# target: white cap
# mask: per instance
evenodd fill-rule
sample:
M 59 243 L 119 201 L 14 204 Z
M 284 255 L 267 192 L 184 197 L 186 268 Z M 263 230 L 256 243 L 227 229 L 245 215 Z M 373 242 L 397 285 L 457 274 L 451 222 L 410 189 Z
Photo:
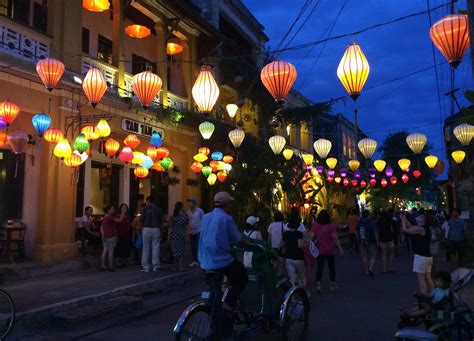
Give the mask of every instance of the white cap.
M 259 217 L 249 216 L 246 221 L 246 223 L 252 226 L 256 225 L 259 221 Z

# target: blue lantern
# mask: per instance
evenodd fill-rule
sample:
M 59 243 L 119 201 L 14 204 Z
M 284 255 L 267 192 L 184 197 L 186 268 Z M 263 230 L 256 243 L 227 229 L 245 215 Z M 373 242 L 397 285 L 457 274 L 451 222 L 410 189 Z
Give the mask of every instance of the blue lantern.
M 44 113 L 39 113 L 35 115 L 34 115 L 32 119 L 32 123 L 40 138 L 41 136 L 42 138 L 43 133 L 47 130 L 51 123 L 51 119 L 50 116 Z
M 150 145 L 154 146 L 155 147 L 160 147 L 162 144 L 162 139 L 159 133 L 155 132 L 154 131 L 150 140 Z
M 211 153 L 211 158 L 214 160 L 218 161 L 222 160 L 223 156 L 223 153 L 222 153 L 218 151 Z
M 144 160 L 141 164 L 140 162 L 140 166 L 144 167 L 148 169 L 150 169 L 152 166 L 154 162 L 153 161 L 149 156 L 145 156 Z
M 0 119 L 0 131 L 4 129 L 7 125 L 6 121 L 1 118 Z

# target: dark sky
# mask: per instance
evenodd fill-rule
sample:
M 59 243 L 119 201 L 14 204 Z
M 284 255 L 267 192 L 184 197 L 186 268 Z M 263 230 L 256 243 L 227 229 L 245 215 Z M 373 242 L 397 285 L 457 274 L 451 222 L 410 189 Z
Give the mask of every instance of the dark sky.
M 354 41 L 359 43 L 370 64 L 370 73 L 365 88 L 373 86 L 430 66 L 434 65 L 431 43 L 429 36 L 429 20 L 427 15 L 420 15 L 354 36 L 331 41 L 326 44 L 300 50 L 283 52 L 277 57 L 293 64 L 297 68 L 298 76 L 294 87 L 315 102 L 323 101 L 342 96 L 346 94 L 336 75 L 337 66 L 348 44 Z M 420 132 L 426 134 L 429 142 L 435 147 L 433 153 L 440 157 L 444 157 L 435 71 L 429 70 L 401 80 L 363 92 L 356 104 L 359 111 L 359 124 L 361 129 L 380 144 L 387 134 L 387 130 L 394 131 L 405 129 L 409 132 Z M 428 9 L 426 0 L 349 0 L 329 37 L 354 32 L 369 26 Z M 265 31 L 270 39 L 268 47 L 275 48 L 288 29 L 303 5 L 305 0 L 242 0 L 265 27 Z M 319 40 L 328 36 L 327 28 L 332 25 L 345 0 L 320 0 L 313 14 L 289 46 Z M 468 54 L 456 71 L 456 87 L 461 88 L 457 95 L 462 105 L 467 105 L 462 93 L 467 89 L 474 89 L 470 68 L 470 58 Z M 450 100 L 443 95 L 449 90 L 449 64 L 438 66 L 441 103 L 441 115 L 443 119 L 450 114 Z M 352 120 L 355 104 L 349 99 L 335 104 L 333 112 L 340 112 Z M 448 13 L 447 6 L 431 12 L 433 23 Z M 429 0 L 431 9 L 446 2 L 446 0 Z M 444 62 L 444 57 L 435 49 L 436 63 Z M 456 10 L 466 7 L 466 0 L 461 0 L 456 6 Z M 306 16 L 297 23 L 293 32 L 297 30 Z M 319 1 L 312 0 L 309 10 Z

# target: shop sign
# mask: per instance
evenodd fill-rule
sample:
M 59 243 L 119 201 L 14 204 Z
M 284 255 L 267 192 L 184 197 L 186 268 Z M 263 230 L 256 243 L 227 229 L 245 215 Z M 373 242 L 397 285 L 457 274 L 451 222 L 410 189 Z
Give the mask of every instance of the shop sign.
M 148 124 L 145 123 L 123 118 L 122 121 L 122 130 L 128 132 L 147 137 L 151 137 L 154 132 L 155 132 L 159 133 L 163 140 L 164 138 L 164 130 L 161 128 Z

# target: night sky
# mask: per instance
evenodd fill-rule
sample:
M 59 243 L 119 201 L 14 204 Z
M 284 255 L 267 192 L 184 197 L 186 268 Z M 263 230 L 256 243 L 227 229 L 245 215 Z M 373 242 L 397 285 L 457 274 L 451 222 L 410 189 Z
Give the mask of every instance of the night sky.
M 315 102 L 319 102 L 342 96 L 346 94 L 336 75 L 336 69 L 348 44 L 354 41 L 359 43 L 370 64 L 370 74 L 364 89 L 434 65 L 431 41 L 429 37 L 429 18 L 427 14 L 410 18 L 357 35 L 332 41 L 315 47 L 280 53 L 278 58 L 292 63 L 297 69 L 298 75 L 294 88 Z M 433 153 L 444 159 L 441 120 L 450 115 L 450 99 L 444 95 L 449 89 L 450 66 L 446 63 L 437 67 L 441 100 L 441 114 L 438 99 L 435 72 L 434 68 L 416 75 L 362 92 L 356 104 L 349 97 L 344 101 L 339 101 L 333 106 L 334 113 L 341 113 L 352 120 L 355 106 L 359 109 L 359 127 L 370 137 L 381 143 L 389 131 L 396 131 L 406 129 L 409 133 L 418 132 L 426 134 L 429 142 L 434 146 Z M 313 14 L 288 47 L 342 34 L 354 32 L 375 24 L 381 23 L 417 12 L 427 10 L 427 0 L 320 0 Z M 250 10 L 265 27 L 265 33 L 271 38 L 267 46 L 271 49 L 277 46 L 304 4 L 305 0 L 243 0 Z M 461 88 L 457 95 L 461 105 L 468 105 L 463 94 L 466 89 L 474 89 L 470 68 L 470 51 L 468 48 L 464 60 L 456 70 L 456 87 Z M 431 12 L 432 23 L 448 14 L 449 9 L 444 7 Z M 302 19 L 296 25 L 289 37 L 297 30 L 317 1 L 313 0 Z M 429 0 L 430 9 L 447 2 L 445 0 Z M 345 2 L 347 2 L 332 31 L 328 31 Z M 435 47 L 436 64 L 446 60 Z M 466 8 L 466 0 L 458 2 L 454 11 Z

